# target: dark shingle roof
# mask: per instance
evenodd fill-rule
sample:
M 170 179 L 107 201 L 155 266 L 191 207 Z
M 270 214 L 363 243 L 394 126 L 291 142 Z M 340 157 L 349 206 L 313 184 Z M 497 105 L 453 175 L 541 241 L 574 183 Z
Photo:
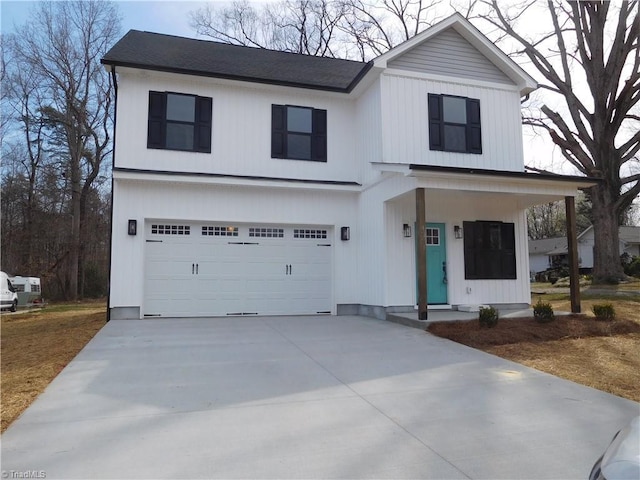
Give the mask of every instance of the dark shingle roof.
M 131 30 L 110 49 L 100 62 L 104 64 L 204 76 L 342 92 L 349 92 L 370 67 L 370 63 L 289 53 L 263 49 L 226 44 L 134 30 Z
M 529 250 L 529 254 L 547 254 L 547 255 L 556 250 L 562 250 L 567 254 L 567 241 L 566 237 L 560 237 L 556 238 L 552 238 L 535 240 L 528 240 Z

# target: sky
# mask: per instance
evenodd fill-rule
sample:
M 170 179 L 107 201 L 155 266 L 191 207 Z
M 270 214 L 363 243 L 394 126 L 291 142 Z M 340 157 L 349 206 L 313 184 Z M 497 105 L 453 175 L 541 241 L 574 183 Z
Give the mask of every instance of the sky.
M 198 1 L 154 0 L 150 1 L 142 0 L 116 0 L 122 16 L 122 28 L 123 34 L 132 29 L 190 37 L 195 37 L 195 33 L 189 26 L 189 12 L 194 10 L 208 2 Z M 23 24 L 27 20 L 30 10 L 36 2 L 17 0 L 0 0 L 1 32 L 12 32 L 14 25 Z

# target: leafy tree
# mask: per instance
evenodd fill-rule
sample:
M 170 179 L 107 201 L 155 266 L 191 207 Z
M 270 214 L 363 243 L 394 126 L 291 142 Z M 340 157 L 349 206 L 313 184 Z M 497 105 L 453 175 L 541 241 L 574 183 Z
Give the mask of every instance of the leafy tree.
M 640 86 L 639 1 L 625 0 L 620 2 L 547 0 L 547 2 L 529 1 L 508 8 L 496 0 L 484 0 L 480 6 L 489 7 L 478 16 L 516 45 L 513 55 L 525 57 L 544 79 L 540 87 L 545 93 L 544 103 L 539 109 L 539 114 L 526 119 L 527 123 L 545 132 L 560 149 L 566 160 L 582 174 L 599 179 L 599 183 L 587 191 L 591 202 L 595 237 L 594 280 L 600 282 L 620 280 L 625 277 L 620 262 L 618 222 L 640 192 L 640 116 L 638 112 Z M 528 15 L 537 13 L 541 8 L 552 29 L 535 36 L 525 33 L 533 25 L 540 24 L 541 18 L 531 19 Z

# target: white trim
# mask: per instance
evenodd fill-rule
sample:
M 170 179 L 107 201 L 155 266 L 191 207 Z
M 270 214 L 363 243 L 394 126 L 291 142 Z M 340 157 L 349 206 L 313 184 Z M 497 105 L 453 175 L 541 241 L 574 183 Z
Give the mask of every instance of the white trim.
M 483 88 L 490 88 L 496 90 L 500 90 L 512 92 L 520 92 L 520 87 L 516 85 L 472 79 L 461 77 L 457 77 L 435 74 L 405 70 L 394 68 L 389 68 L 380 76 L 392 76 L 425 80 L 468 86 L 475 86 Z
M 272 180 L 264 179 L 241 178 L 218 176 L 201 176 L 178 173 L 173 173 L 167 174 L 160 172 L 153 173 L 133 172 L 125 172 L 117 170 L 113 172 L 113 180 L 139 181 L 159 183 L 201 184 L 210 185 L 220 185 L 252 187 L 282 188 L 304 190 L 323 190 L 353 192 L 360 192 L 363 188 L 359 185 L 342 185 L 319 183 L 314 183 L 310 180 L 295 181 L 295 180 L 288 181 L 275 179 Z

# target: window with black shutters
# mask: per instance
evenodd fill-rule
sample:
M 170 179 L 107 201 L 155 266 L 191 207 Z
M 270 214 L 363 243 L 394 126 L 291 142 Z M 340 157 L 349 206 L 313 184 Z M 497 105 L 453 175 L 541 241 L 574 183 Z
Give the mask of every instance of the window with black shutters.
M 174 93 L 149 91 L 148 139 L 147 148 L 176 150 L 211 153 L 212 99 L 207 97 Z
M 272 130 L 271 153 L 272 158 L 277 158 L 326 162 L 327 158 L 327 111 L 306 107 L 282 105 L 272 105 Z
M 474 222 L 463 222 L 464 246 L 465 279 L 516 279 L 515 236 L 514 223 L 508 223 L 485 221 L 476 221 Z
M 444 95 L 428 94 L 429 123 L 429 141 L 430 149 L 442 151 L 481 154 L 482 150 L 480 115 L 480 103 L 478 99 Z

